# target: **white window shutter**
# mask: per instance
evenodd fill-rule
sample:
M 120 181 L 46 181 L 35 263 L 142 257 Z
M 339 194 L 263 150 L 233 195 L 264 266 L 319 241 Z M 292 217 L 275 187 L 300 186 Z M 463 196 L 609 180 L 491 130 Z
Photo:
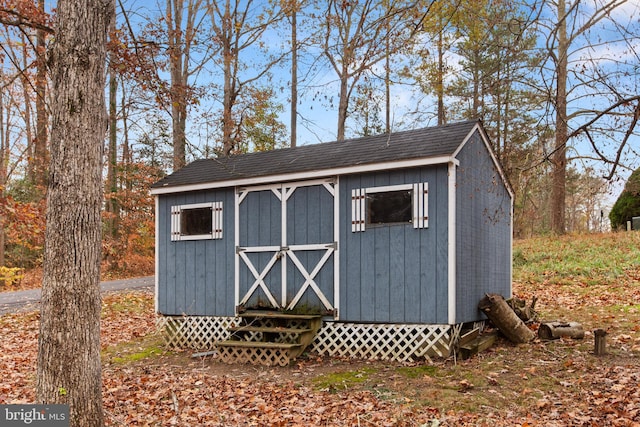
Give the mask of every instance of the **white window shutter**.
M 413 187 L 413 224 L 414 228 L 428 228 L 428 183 L 415 183 Z
M 181 240 L 180 225 L 180 220 L 181 206 L 171 206 L 171 241 L 177 241 Z
M 212 202 L 212 218 L 213 222 L 212 227 L 212 239 L 222 239 L 223 235 L 223 202 Z
M 366 205 L 365 201 L 366 197 L 366 193 L 365 189 L 352 189 L 352 232 L 360 232 L 365 230 L 366 210 Z

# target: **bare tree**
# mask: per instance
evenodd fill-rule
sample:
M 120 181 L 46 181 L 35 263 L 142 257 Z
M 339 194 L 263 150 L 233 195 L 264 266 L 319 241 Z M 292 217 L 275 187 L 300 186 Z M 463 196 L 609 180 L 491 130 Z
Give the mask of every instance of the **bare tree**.
M 189 78 L 200 69 L 201 65 L 192 66 L 192 48 L 195 44 L 201 21 L 198 16 L 201 11 L 203 0 L 189 0 L 185 6 L 185 0 L 166 0 L 166 10 L 165 19 L 167 27 L 169 50 L 169 64 L 171 79 L 170 97 L 171 105 L 171 113 L 173 125 L 173 140 L 174 154 L 173 169 L 177 170 L 186 164 L 186 134 L 187 108 L 193 96 L 189 83 Z
M 117 87 L 118 89 L 117 77 L 118 77 L 115 58 L 112 56 L 109 62 L 108 109 L 109 129 L 107 151 L 107 170 L 105 204 L 105 210 L 108 215 L 105 222 L 105 230 L 108 235 L 115 238 L 118 231 L 119 206 L 116 196 L 118 189 L 118 173 L 117 166 L 118 162 L 117 153 Z M 113 45 L 115 33 L 115 19 L 110 30 L 110 36 L 111 42 Z
M 283 1 L 284 11 L 289 19 L 291 27 L 291 85 L 290 116 L 290 146 L 295 147 L 297 143 L 297 118 L 298 112 L 297 108 L 298 100 L 298 50 L 299 46 L 298 37 L 298 12 L 301 7 L 300 0 L 290 0 L 285 3 Z
M 37 403 L 65 403 L 71 405 L 70 426 L 104 426 L 100 351 L 100 320 L 101 304 L 100 289 L 102 177 L 104 144 L 107 122 L 104 96 L 107 36 L 115 10 L 115 0 L 60 0 L 57 5 L 55 40 L 50 57 L 51 75 L 53 91 L 50 176 L 48 187 L 45 252 L 37 370 Z
M 36 75 L 35 88 L 36 98 L 35 102 L 36 108 L 36 133 L 33 145 L 34 182 L 40 187 L 45 188 L 47 183 L 48 143 L 48 136 L 49 114 L 46 96 L 47 96 L 47 90 L 48 76 L 46 62 L 46 38 L 48 33 L 44 29 L 40 28 L 36 30 Z M 38 11 L 41 16 L 45 16 L 45 0 L 38 0 Z
M 557 0 L 543 3 L 543 8 L 552 10 L 555 16 L 550 20 L 540 20 L 541 29 L 546 35 L 546 49 L 547 59 L 542 68 L 542 81 L 552 81 L 551 85 L 542 88 L 542 92 L 548 94 L 554 117 L 555 138 L 553 150 L 546 158 L 552 165 L 551 215 L 553 232 L 560 235 L 566 231 L 566 181 L 569 143 L 581 134 L 588 139 L 599 160 L 611 164 L 619 164 L 620 155 L 636 125 L 639 109 L 637 90 L 623 93 L 626 78 L 616 80 L 633 69 L 623 63 L 613 64 L 608 60 L 595 54 L 608 44 L 629 42 L 639 36 L 619 27 L 611 17 L 616 10 L 626 4 L 626 0 L 611 0 L 586 4 L 576 1 Z M 603 146 L 605 140 L 595 134 L 613 134 L 619 128 L 627 129 L 616 150 L 619 155 L 612 159 L 604 153 Z M 591 36 L 590 32 L 596 32 L 605 20 L 613 28 L 618 27 L 618 38 L 614 40 Z M 631 119 L 622 127 L 620 120 L 623 116 Z M 589 155 L 585 153 L 577 153 L 580 157 Z
M 219 58 L 217 62 L 221 63 L 223 83 L 222 118 L 222 133 L 223 155 L 229 155 L 237 145 L 240 134 L 242 117 L 234 117 L 234 110 L 242 93 L 262 78 L 266 77 L 275 64 L 280 63 L 285 54 L 281 52 L 275 55 L 269 53 L 269 47 L 262 43 L 262 38 L 265 32 L 283 18 L 283 11 L 272 7 L 266 3 L 258 5 L 253 0 L 245 1 L 234 0 L 214 1 L 208 0 L 208 10 L 216 39 L 219 44 Z M 263 49 L 262 56 L 264 60 L 252 66 L 248 65 L 247 58 L 257 59 L 256 53 Z
M 445 84 L 452 72 L 452 68 L 447 63 L 447 54 L 452 48 L 457 38 L 456 26 L 460 16 L 464 13 L 459 11 L 459 0 L 454 2 L 437 2 L 431 7 L 420 28 L 420 34 L 424 37 L 417 37 L 413 45 L 414 51 L 409 59 L 418 63 L 414 65 L 408 66 L 404 73 L 417 83 L 422 92 L 436 97 L 436 105 L 437 125 L 444 125 L 447 121 L 447 107 L 445 103 L 446 88 Z M 467 12 L 471 19 L 475 18 L 475 11 Z M 421 118 L 423 111 L 419 108 L 415 113 Z M 476 9 L 478 5 L 474 3 L 472 8 Z
M 333 0 L 328 1 L 324 17 L 324 34 L 321 46 L 324 55 L 339 79 L 338 105 L 337 140 L 345 140 L 345 126 L 349 110 L 349 100 L 360 79 L 377 64 L 403 47 L 415 34 L 415 29 L 420 26 L 413 23 L 417 2 L 397 0 L 371 0 L 348 2 Z
M 120 3 L 126 31 L 119 34 L 121 43 L 115 45 L 120 73 L 124 79 L 135 81 L 144 93 L 143 98 L 151 98 L 155 100 L 155 108 L 159 107 L 171 117 L 172 127 L 173 161 L 173 171 L 186 165 L 187 145 L 187 127 L 189 108 L 198 102 L 202 93 L 198 88 L 196 76 L 211 58 L 211 54 L 207 47 L 211 45 L 205 28 L 206 16 L 203 0 L 164 0 L 161 11 L 148 10 L 139 14 L 147 20 L 144 29 L 136 32 L 135 23 L 129 18 L 130 12 Z M 168 81 L 162 74 L 163 69 L 168 69 L 169 73 Z

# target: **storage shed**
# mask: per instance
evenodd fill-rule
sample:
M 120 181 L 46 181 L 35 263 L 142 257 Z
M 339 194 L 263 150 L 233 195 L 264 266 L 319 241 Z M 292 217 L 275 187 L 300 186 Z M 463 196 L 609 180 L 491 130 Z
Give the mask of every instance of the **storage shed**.
M 466 121 L 442 126 L 221 158 L 197 160 L 151 186 L 156 200 L 156 309 L 170 344 L 209 350 L 232 335 L 243 317 L 256 313 L 314 314 L 322 319 L 310 346 L 321 354 L 402 360 L 449 355 L 463 326 L 485 319 L 476 305 L 487 292 L 511 296 L 512 214 L 513 194 L 480 121 Z

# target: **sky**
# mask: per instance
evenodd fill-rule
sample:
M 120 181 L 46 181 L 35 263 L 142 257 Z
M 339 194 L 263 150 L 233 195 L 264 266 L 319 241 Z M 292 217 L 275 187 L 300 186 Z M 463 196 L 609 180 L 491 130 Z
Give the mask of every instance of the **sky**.
M 306 78 L 301 81 L 298 128 L 298 145 L 336 140 L 338 77 L 316 49 L 303 58 L 299 75 Z M 616 34 L 612 29 L 624 27 L 631 22 L 637 25 L 640 18 L 640 0 L 630 0 L 610 14 L 615 25 L 610 22 L 589 33 L 588 38 L 576 41 L 576 45 L 591 42 L 593 48 L 577 50 L 571 56 L 572 66 L 578 68 L 591 65 L 606 74 L 611 72 L 611 59 L 628 63 L 629 74 L 617 82 L 620 88 L 627 86 L 640 93 L 640 73 L 638 69 L 640 48 L 639 32 L 631 43 L 615 41 Z M 435 114 L 435 101 L 406 84 L 394 84 L 391 89 L 392 105 L 392 128 L 396 130 L 434 125 L 432 121 L 415 122 L 409 113 L 419 107 L 424 112 Z M 289 70 L 280 68 L 273 73 L 273 80 L 270 84 L 275 88 L 284 109 L 280 116 L 282 122 L 288 127 L 290 121 L 289 104 Z M 161 6 L 162 0 L 127 0 L 126 7 L 139 13 L 131 15 L 133 23 L 140 22 L 140 16 L 149 16 Z M 602 97 L 594 95 L 587 97 L 575 90 L 572 94 L 575 100 L 569 107 L 571 111 L 588 106 L 596 107 L 604 102 Z M 189 133 L 192 143 L 199 145 L 202 138 L 207 139 L 209 132 L 214 126 L 204 126 L 194 122 Z M 273 32 L 268 34 L 266 44 L 277 49 L 284 48 L 288 35 L 283 28 L 281 33 Z M 638 155 L 640 141 L 635 136 L 630 144 L 636 152 L 629 152 L 625 162 L 632 167 L 640 166 Z M 207 79 L 216 80 L 216 71 L 212 68 L 199 73 L 197 84 L 207 84 Z M 197 108 L 202 111 L 214 111 L 220 108 L 219 102 L 212 99 L 203 101 Z M 603 0 L 581 0 L 580 7 L 587 17 L 596 4 L 601 4 Z M 588 145 L 577 139 L 574 143 L 580 153 L 588 153 Z M 455 71 L 457 59 L 454 54 L 450 54 L 447 61 Z M 260 52 L 250 53 L 249 62 L 259 59 Z M 613 146 L 620 135 L 612 135 L 610 141 Z M 628 171 L 620 170 L 621 177 L 628 176 Z M 347 134 L 354 134 L 349 132 L 349 126 L 353 122 L 347 121 Z M 303 28 L 311 24 L 303 22 L 298 27 Z M 574 120 L 571 125 L 578 126 L 579 120 Z M 551 12 L 546 12 L 549 18 L 553 19 Z M 587 56 L 598 60 L 585 60 Z M 577 24 L 584 22 L 578 19 Z M 550 80 L 551 76 L 544 77 Z

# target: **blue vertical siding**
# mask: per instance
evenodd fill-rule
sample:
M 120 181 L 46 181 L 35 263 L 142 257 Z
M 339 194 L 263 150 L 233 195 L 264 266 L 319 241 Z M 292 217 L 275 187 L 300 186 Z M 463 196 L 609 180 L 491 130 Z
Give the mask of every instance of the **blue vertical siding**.
M 287 201 L 287 245 L 324 244 L 330 244 L 334 242 L 334 199 L 327 189 L 320 185 L 298 187 Z M 326 298 L 333 304 L 334 269 L 333 256 L 320 271 L 314 280 Z M 294 298 L 306 280 L 295 265 L 290 262 L 287 265 L 287 304 Z M 310 274 L 325 253 L 325 249 L 311 251 L 297 251 L 296 255 Z M 313 310 L 318 308 L 322 311 L 323 304 L 310 287 L 304 294 L 298 305 Z
M 485 317 L 477 308 L 479 300 L 487 293 L 498 293 L 508 298 L 511 294 L 511 197 L 480 136 L 476 133 L 466 144 L 457 157 L 460 161 L 456 176 L 457 187 L 456 212 L 456 248 L 457 266 L 456 319 L 458 323 L 478 320 Z
M 233 287 L 234 267 L 234 216 L 233 212 L 234 200 L 233 190 L 195 192 L 173 195 L 159 195 L 159 210 L 156 215 L 160 232 L 158 238 L 158 312 L 165 315 L 234 315 L 234 291 Z M 215 240 L 183 241 L 170 241 L 171 219 L 171 206 L 205 202 L 210 201 L 223 201 L 223 239 Z
M 340 285 L 341 291 L 340 320 L 349 321 L 414 323 L 447 323 L 447 240 L 448 236 L 446 183 L 447 177 L 447 165 L 355 175 L 341 177 L 340 193 L 341 215 L 340 244 Z M 351 189 L 390 185 L 411 184 L 418 182 L 429 182 L 429 229 L 414 229 L 411 224 L 402 225 L 368 226 L 364 232 L 351 232 Z M 444 187 L 438 186 L 441 181 L 445 183 Z

